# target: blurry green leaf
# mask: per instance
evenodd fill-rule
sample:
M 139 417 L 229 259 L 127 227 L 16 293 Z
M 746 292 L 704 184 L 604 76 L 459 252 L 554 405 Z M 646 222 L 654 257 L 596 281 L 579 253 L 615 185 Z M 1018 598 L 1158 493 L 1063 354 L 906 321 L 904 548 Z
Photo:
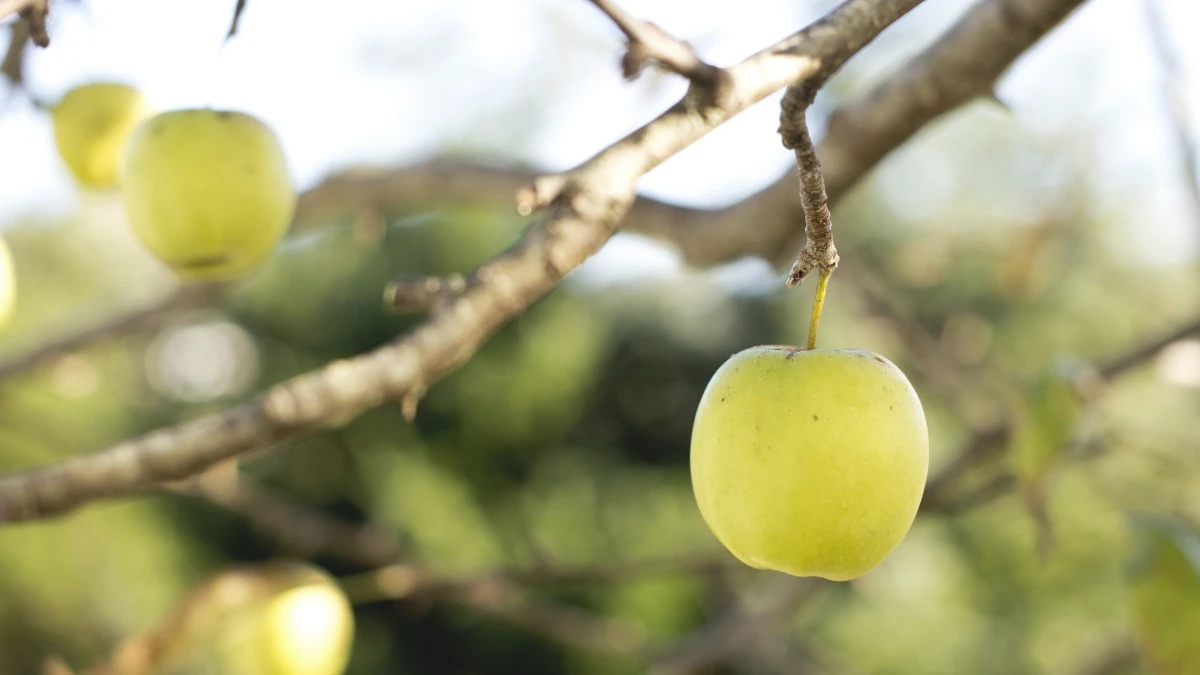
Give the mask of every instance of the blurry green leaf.
M 1135 520 L 1135 527 L 1141 540 L 1131 571 L 1131 598 L 1138 638 L 1157 675 L 1193 675 L 1200 672 L 1200 533 L 1186 524 L 1161 517 L 1142 517 Z
M 460 476 L 433 463 L 422 450 L 400 451 L 393 447 L 378 450 L 363 459 L 363 479 L 371 496 L 372 510 L 383 521 L 398 527 L 413 543 L 422 559 L 448 572 L 470 573 L 502 563 L 505 559 L 503 549 L 488 518 Z
M 1018 476 L 1027 489 L 1039 489 L 1042 482 L 1059 461 L 1075 436 L 1084 413 L 1085 403 L 1075 384 L 1075 378 L 1082 366 L 1073 360 L 1059 359 L 1039 375 L 1027 397 L 1016 402 L 1015 427 L 1011 447 L 1012 457 Z
M 1038 545 L 1043 554 L 1048 552 L 1052 536 L 1052 528 L 1046 509 L 1048 484 L 1078 432 L 1086 409 L 1086 402 L 1079 389 L 1078 380 L 1086 371 L 1086 363 L 1071 357 L 1059 357 L 1037 377 L 1026 398 L 1014 400 L 1014 428 L 1010 449 L 1010 460 L 1013 465 L 1029 508 L 1038 526 Z

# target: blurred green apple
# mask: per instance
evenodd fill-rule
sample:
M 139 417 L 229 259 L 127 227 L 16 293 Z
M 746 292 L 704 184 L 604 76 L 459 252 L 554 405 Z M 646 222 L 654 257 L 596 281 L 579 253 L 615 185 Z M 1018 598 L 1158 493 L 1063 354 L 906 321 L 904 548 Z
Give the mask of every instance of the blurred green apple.
M 50 109 L 57 151 L 76 180 L 85 187 L 97 189 L 112 187 L 119 182 L 122 161 L 128 142 L 136 127 L 149 113 L 149 108 L 139 91 L 125 84 L 100 82 L 83 85 L 71 89 Z
M 247 113 L 203 109 L 188 109 L 163 112 L 139 126 L 129 144 L 123 185 L 126 208 L 132 228 L 151 253 L 184 279 L 225 280 L 247 273 L 271 253 L 289 227 L 295 208 L 296 196 L 284 153 L 271 127 Z
M 202 672 L 214 675 L 341 675 L 347 667 L 354 634 L 353 609 L 336 581 L 320 570 L 305 563 L 286 562 L 236 568 L 221 572 L 198 588 L 163 627 L 156 642 L 160 646 L 147 670 L 158 675 L 179 675 Z
M 852 580 L 877 566 L 898 546 L 913 524 L 926 482 L 928 466 L 928 432 L 921 402 L 903 373 L 884 357 L 863 350 L 808 350 L 784 346 L 761 346 L 736 353 L 719 368 L 707 386 L 696 413 L 691 444 L 691 469 L 694 492 L 701 514 L 718 540 L 736 557 L 751 567 L 838 581 Z

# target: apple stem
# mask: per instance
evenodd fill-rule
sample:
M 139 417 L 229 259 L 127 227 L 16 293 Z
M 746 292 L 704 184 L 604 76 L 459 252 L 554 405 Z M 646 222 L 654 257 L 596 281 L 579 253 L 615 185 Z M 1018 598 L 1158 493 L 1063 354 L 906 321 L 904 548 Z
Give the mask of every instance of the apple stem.
M 815 349 L 819 322 L 824 303 L 829 280 L 832 275 L 833 270 L 820 269 L 815 293 L 815 297 L 811 315 L 806 349 L 810 350 Z

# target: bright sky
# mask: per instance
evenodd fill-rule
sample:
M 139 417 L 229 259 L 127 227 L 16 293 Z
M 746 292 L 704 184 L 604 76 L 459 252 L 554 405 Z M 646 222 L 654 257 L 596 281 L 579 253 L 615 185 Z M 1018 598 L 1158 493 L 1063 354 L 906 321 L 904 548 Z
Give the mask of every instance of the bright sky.
M 620 34 L 585 0 L 343 0 L 337 3 L 295 0 L 250 0 L 237 37 L 222 45 L 234 2 L 183 0 L 88 0 L 84 7 L 61 1 L 54 6 L 51 48 L 32 52 L 27 67 L 30 84 L 43 99 L 54 100 L 70 87 L 97 78 L 119 79 L 138 85 L 156 108 L 213 106 L 244 109 L 270 122 L 282 139 L 301 190 L 329 173 L 352 164 L 405 164 L 460 147 L 524 150 L 521 158 L 554 169 L 573 165 L 644 122 L 678 98 L 685 85 L 668 76 L 645 75 L 632 84 L 621 79 L 615 64 L 621 45 Z M 1141 222 L 1129 224 L 1155 243 L 1150 253 L 1165 263 L 1190 259 L 1200 243 L 1181 185 L 1177 150 L 1165 121 L 1159 69 L 1145 35 L 1141 0 L 1091 0 L 1070 22 L 1021 61 L 999 89 L 1021 122 L 1045 134 L 1091 135 L 1083 141 L 1104 149 L 1098 169 L 1116 200 L 1144 199 Z M 791 161 L 776 137 L 777 109 L 773 98 L 739 117 L 643 179 L 643 193 L 689 204 L 715 206 L 735 200 L 779 176 Z M 730 64 L 816 18 L 834 2 L 782 0 L 623 0 L 627 9 L 694 43 L 705 58 L 719 65 Z M 80 197 L 54 152 L 48 116 L 7 95 L 0 84 L 0 230 L 22 215 L 70 213 Z M 969 0 L 929 0 L 853 63 L 864 72 L 884 71 L 899 62 L 894 49 L 910 54 L 961 13 Z M 1200 48 L 1184 30 L 1200 24 L 1200 4 L 1190 0 L 1163 0 L 1195 85 L 1189 88 L 1192 110 L 1200 111 Z M 619 258 L 623 274 L 672 268 L 670 255 L 625 239 L 613 243 L 590 268 L 598 272 Z M 936 196 L 904 189 L 899 194 Z

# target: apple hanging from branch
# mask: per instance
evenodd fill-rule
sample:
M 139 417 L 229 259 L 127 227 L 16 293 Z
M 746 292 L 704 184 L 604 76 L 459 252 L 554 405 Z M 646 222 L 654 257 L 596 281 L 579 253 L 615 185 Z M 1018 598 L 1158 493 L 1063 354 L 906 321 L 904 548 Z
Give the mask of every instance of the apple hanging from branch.
M 295 211 L 296 195 L 284 153 L 275 133 L 266 123 L 248 113 L 208 109 L 183 109 L 161 113 L 141 124 L 129 142 L 123 185 L 124 199 L 131 227 L 150 252 L 182 278 L 192 280 L 226 280 L 246 274 L 266 259 L 286 232 Z

